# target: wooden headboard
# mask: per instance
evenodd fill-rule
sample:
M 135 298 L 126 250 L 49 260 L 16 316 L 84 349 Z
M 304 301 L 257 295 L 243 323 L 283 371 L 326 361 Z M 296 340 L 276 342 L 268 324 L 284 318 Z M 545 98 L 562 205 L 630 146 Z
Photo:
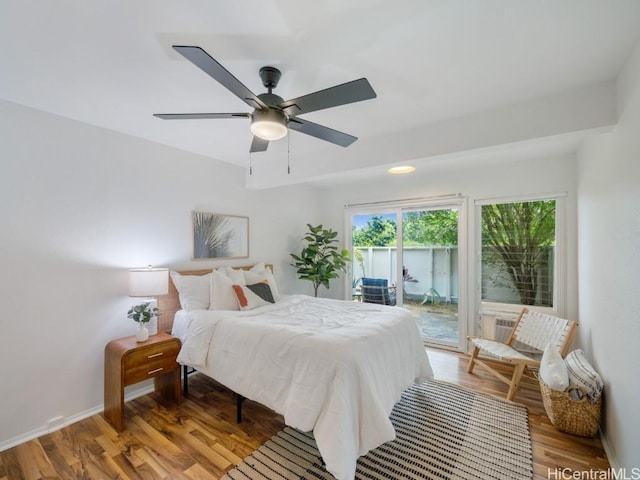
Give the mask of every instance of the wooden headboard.
M 158 332 L 170 332 L 172 328 L 175 314 L 181 308 L 177 291 L 173 282 L 174 281 L 169 280 L 169 289 L 167 295 L 159 296 L 157 298 L 157 303 L 160 314 L 158 318 Z M 204 275 L 212 272 L 215 269 L 206 269 L 202 270 L 177 271 L 182 275 Z M 249 270 L 253 266 L 241 266 L 239 267 L 231 267 L 235 269 Z M 273 271 L 273 265 L 267 263 L 266 267 Z

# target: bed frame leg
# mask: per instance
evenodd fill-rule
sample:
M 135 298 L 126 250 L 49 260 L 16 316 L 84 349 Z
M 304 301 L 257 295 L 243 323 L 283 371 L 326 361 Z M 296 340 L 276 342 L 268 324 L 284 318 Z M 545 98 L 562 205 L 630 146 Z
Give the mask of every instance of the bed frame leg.
M 188 369 L 187 365 L 183 365 L 183 395 L 186 396 L 188 395 Z
M 238 424 L 242 422 L 242 404 L 245 399 L 246 398 L 239 394 L 236 394 L 237 408 L 237 422 Z

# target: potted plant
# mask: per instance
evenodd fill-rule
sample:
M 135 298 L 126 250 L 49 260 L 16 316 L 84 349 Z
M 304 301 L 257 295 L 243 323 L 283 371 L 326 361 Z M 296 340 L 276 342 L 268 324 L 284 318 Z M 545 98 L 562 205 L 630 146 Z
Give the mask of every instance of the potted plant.
M 128 312 L 127 317 L 130 318 L 139 323 L 139 329 L 136 333 L 136 338 L 138 342 L 143 342 L 147 340 L 149 336 L 149 332 L 146 325 L 153 317 L 159 316 L 159 310 L 155 307 L 150 307 L 150 301 L 132 306 Z
M 302 239 L 307 242 L 299 255 L 289 254 L 296 261 L 291 265 L 296 268 L 300 279 L 312 281 L 314 289 L 314 296 L 317 297 L 319 285 L 323 285 L 328 289 L 330 279 L 339 278 L 339 271 L 346 271 L 346 264 L 351 261 L 348 250 L 340 250 L 333 244 L 338 242 L 337 238 L 338 234 L 331 229 L 325 229 L 322 225 L 314 226 L 307 224 L 309 230 Z

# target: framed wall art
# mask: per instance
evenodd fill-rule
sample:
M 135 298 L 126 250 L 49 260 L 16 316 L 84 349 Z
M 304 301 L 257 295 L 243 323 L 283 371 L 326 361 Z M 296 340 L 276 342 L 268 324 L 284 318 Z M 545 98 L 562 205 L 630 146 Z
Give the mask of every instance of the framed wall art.
M 226 215 L 214 213 L 194 211 L 192 215 L 193 245 L 193 259 L 233 258 L 249 258 L 249 217 Z

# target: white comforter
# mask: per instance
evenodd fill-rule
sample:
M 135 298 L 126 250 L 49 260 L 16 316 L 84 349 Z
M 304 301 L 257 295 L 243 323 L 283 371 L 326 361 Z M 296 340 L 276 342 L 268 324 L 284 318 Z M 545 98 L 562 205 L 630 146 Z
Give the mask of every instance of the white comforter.
M 328 471 L 340 480 L 354 479 L 357 458 L 383 443 L 395 438 L 395 432 L 388 416 L 403 391 L 413 383 L 433 376 L 414 317 L 405 309 L 356 302 L 320 299 L 302 295 L 284 296 L 275 304 L 248 311 L 193 311 L 177 315 L 173 331 L 184 343 L 177 361 L 195 367 L 244 397 L 254 400 L 283 415 L 287 425 L 306 432 L 312 430 Z

